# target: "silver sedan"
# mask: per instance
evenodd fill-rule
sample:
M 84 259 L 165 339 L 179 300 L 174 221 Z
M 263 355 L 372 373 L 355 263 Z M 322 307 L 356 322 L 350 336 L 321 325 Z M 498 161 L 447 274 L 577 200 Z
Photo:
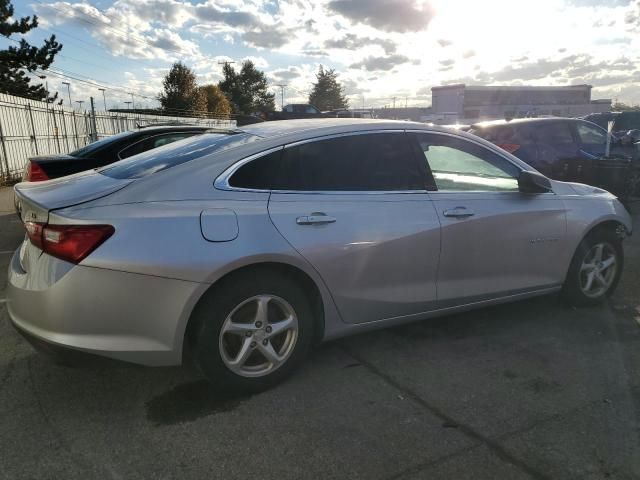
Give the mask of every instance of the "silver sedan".
M 558 291 L 575 306 L 600 302 L 615 288 L 623 267 L 622 239 L 633 229 L 627 212 L 614 196 L 598 188 L 549 180 L 508 153 L 470 134 L 415 123 L 341 119 L 269 122 L 226 132 L 205 134 L 137 155 L 102 169 L 37 184 L 21 183 L 15 189 L 27 235 L 10 263 L 8 308 L 14 326 L 36 344 L 85 352 L 148 365 L 176 365 L 188 354 L 204 374 L 219 387 L 261 390 L 279 382 L 297 366 L 313 344 L 347 334 Z

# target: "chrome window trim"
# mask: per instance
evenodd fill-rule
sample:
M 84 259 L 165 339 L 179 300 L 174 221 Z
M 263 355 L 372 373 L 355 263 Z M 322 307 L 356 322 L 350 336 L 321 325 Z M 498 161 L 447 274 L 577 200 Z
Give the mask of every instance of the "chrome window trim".
M 445 136 L 467 141 L 487 150 L 495 154 L 508 162 L 520 171 L 528 171 L 511 159 L 507 157 L 493 144 L 489 147 L 482 143 L 470 138 L 452 133 L 429 130 L 409 129 L 411 130 L 406 130 L 406 133 L 419 133 Z M 523 193 L 519 191 L 502 191 L 480 190 L 441 190 L 437 190 L 429 191 L 429 194 L 505 194 L 517 194 L 522 195 Z M 556 195 L 554 191 L 539 193 L 531 195 Z
M 314 142 L 343 137 L 350 136 L 384 133 L 406 133 L 406 130 L 402 129 L 383 129 L 379 130 L 364 130 L 360 131 L 344 132 L 332 134 L 301 140 L 291 143 L 284 145 L 285 150 L 286 149 L 305 144 Z
M 368 190 L 356 191 L 334 190 L 287 190 L 265 189 L 254 189 L 238 187 L 234 187 L 229 184 L 229 180 L 238 169 L 244 165 L 252 161 L 277 151 L 296 146 L 308 143 L 330 139 L 357 135 L 381 133 L 406 133 L 405 129 L 386 129 L 382 130 L 369 130 L 345 132 L 320 136 L 302 140 L 272 148 L 245 158 L 235 163 L 218 176 L 214 182 L 214 188 L 226 191 L 249 192 L 287 194 L 302 194 L 307 195 L 311 194 L 326 195 L 378 195 L 401 194 L 422 194 L 429 193 L 426 189 L 416 190 Z

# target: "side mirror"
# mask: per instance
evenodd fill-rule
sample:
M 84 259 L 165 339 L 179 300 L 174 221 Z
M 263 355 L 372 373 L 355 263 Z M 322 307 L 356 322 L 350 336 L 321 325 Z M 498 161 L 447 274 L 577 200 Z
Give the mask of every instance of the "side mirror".
M 633 130 L 629 130 L 626 134 L 626 136 L 630 138 L 630 143 L 635 143 L 639 141 L 640 141 L 640 130 L 638 129 L 631 129 Z
M 518 178 L 519 191 L 523 193 L 544 193 L 552 191 L 551 183 L 547 177 L 539 173 L 525 170 L 521 172 Z

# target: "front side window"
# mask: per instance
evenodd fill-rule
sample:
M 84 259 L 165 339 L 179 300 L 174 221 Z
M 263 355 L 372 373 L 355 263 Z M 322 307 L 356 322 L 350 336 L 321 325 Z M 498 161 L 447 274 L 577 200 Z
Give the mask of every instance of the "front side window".
M 589 144 L 606 144 L 606 133 L 598 127 L 592 126 L 581 122 L 577 124 L 577 128 L 578 134 L 582 143 Z
M 406 135 L 402 133 L 372 133 L 343 136 L 324 140 L 314 141 L 293 146 L 257 159 L 241 167 L 231 178 L 229 183 L 232 187 L 271 190 L 304 191 L 401 191 L 425 189 L 424 176 L 412 152 Z
M 520 169 L 502 157 L 480 146 L 463 139 L 441 135 L 427 134 L 414 134 L 425 161 L 433 176 L 438 191 L 518 191 L 518 177 L 520 173 Z

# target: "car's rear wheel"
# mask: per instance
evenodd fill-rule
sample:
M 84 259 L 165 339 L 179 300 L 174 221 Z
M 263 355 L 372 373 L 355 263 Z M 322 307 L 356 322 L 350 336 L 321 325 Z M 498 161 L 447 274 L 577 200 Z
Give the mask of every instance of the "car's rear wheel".
M 564 297 L 571 305 L 582 306 L 593 305 L 601 302 L 613 292 L 619 280 L 622 271 L 624 260 L 623 250 L 621 241 L 613 231 L 601 230 L 589 234 L 581 243 L 575 253 L 563 288 Z
M 206 377 L 216 386 L 221 388 L 256 392 L 266 389 L 278 383 L 288 376 L 301 361 L 310 348 L 313 331 L 313 315 L 304 291 L 296 282 L 284 275 L 269 270 L 233 276 L 206 294 L 194 312 L 192 319 L 193 325 L 190 331 L 192 354 L 196 364 Z

